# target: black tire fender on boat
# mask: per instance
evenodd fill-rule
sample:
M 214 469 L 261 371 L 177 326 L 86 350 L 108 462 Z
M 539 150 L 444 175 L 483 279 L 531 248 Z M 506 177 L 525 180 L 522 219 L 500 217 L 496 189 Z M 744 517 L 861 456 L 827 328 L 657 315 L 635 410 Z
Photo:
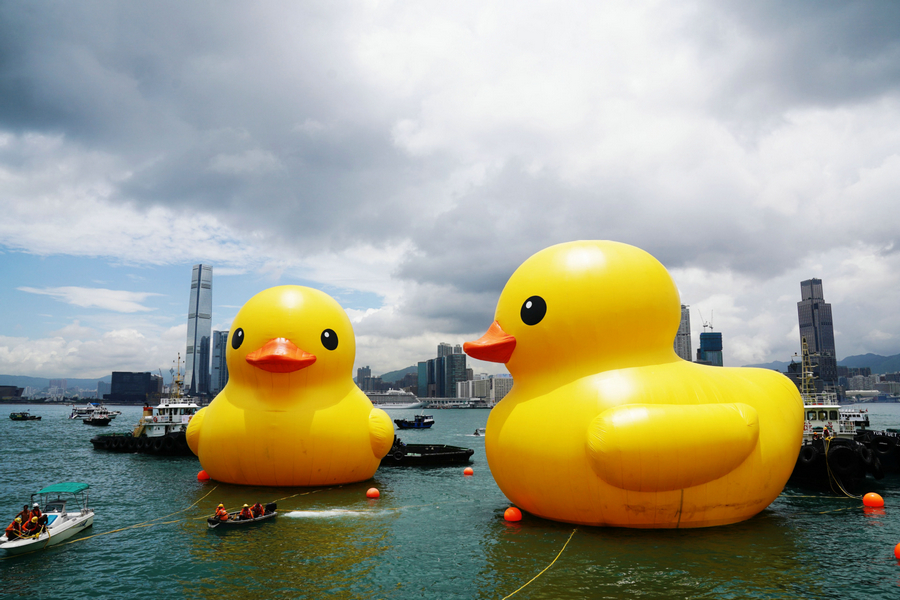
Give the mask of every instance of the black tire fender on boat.
M 807 466 L 814 464 L 817 461 L 819 453 L 815 447 L 811 445 L 805 445 L 801 447 L 797 462 L 802 465 Z
M 864 445 L 860 445 L 857 450 L 858 450 L 858 455 L 863 465 L 866 467 L 867 471 L 871 471 L 874 466 L 874 462 L 876 458 L 872 450 Z
M 168 435 L 163 438 L 163 445 L 164 449 L 168 452 L 174 451 L 177 445 L 175 439 L 171 436 Z
M 132 452 L 136 450 L 137 444 L 137 439 L 132 436 L 127 439 L 127 446 L 129 451 Z
M 876 455 L 873 460 L 872 468 L 870 470 L 873 476 L 877 480 L 884 479 L 884 472 L 883 467 L 879 458 Z
M 894 440 L 886 436 L 878 435 L 873 437 L 871 444 L 871 448 L 877 455 L 882 456 L 890 454 L 894 446 Z
M 164 441 L 162 437 L 158 437 L 153 440 L 152 444 L 152 448 L 154 452 L 158 452 L 158 451 L 162 450 Z
M 847 446 L 839 446 L 830 449 L 827 455 L 828 463 L 833 473 L 840 477 L 850 477 L 854 475 L 857 469 L 858 455 L 854 450 Z
M 401 461 L 404 457 L 404 454 L 400 451 L 396 451 L 392 454 L 392 458 L 397 461 Z

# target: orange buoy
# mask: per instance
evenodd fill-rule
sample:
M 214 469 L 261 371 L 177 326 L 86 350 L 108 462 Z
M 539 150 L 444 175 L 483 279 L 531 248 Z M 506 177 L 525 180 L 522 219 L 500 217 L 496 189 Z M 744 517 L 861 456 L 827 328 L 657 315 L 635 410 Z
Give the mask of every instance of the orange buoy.
M 899 543 L 895 546 L 894 550 L 894 554 L 896 558 L 900 559 L 900 543 Z
M 197 480 L 200 481 L 207 481 L 211 478 L 205 470 L 200 470 L 197 475 Z
M 521 512 L 518 508 L 514 507 L 509 507 L 504 513 L 504 520 L 511 522 L 517 522 L 521 520 L 522 516 Z
M 466 476 L 470 476 L 474 475 L 474 470 L 470 467 L 466 467 L 464 470 L 464 475 Z
M 374 499 L 376 499 L 380 497 L 380 493 L 378 489 L 373 487 L 374 488 L 369 488 L 366 493 L 367 498 Z
M 884 506 L 884 502 L 883 498 L 879 494 L 872 492 L 866 494 L 863 498 L 863 502 L 864 506 L 868 507 L 872 507 L 879 508 Z

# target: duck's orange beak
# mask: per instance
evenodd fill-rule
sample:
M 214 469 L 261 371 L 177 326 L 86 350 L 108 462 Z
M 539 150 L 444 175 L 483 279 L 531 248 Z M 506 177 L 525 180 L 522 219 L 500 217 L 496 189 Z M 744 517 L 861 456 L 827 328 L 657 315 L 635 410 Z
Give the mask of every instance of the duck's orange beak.
M 463 347 L 466 354 L 477 359 L 491 362 L 506 363 L 511 357 L 516 345 L 515 337 L 505 332 L 500 326 L 498 322 L 494 321 L 485 334 L 479 340 L 464 343 Z
M 296 371 L 312 365 L 316 360 L 316 356 L 300 349 L 287 338 L 275 338 L 256 350 L 247 355 L 245 360 L 252 365 L 269 372 L 278 373 L 286 373 Z

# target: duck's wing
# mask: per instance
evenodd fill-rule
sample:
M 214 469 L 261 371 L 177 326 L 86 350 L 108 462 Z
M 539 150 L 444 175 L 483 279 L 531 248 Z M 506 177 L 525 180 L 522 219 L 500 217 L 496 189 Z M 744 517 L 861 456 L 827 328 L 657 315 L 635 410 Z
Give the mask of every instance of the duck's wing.
M 605 411 L 592 420 L 588 432 L 587 451 L 592 468 L 601 479 L 613 486 L 631 491 L 658 492 L 688 488 L 718 479 L 736 468 L 752 453 L 758 441 L 759 429 L 757 411 L 750 406 L 742 403 L 725 404 L 679 405 L 622 405 Z
M 195 413 L 191 418 L 185 433 L 188 446 L 195 455 L 199 456 L 199 436 L 205 414 L 207 407 L 204 407 Z
M 370 440 L 373 452 L 376 458 L 381 459 L 386 455 L 392 446 L 394 435 L 394 426 L 389 416 L 384 410 L 378 408 L 374 408 L 370 411 L 369 418 L 369 428 Z

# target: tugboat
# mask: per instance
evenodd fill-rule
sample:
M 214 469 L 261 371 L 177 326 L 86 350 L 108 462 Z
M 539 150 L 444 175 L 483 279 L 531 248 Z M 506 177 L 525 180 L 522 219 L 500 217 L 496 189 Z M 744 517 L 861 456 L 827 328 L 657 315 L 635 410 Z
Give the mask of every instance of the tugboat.
M 22 412 L 16 412 L 10 413 L 9 418 L 14 421 L 24 421 L 41 420 L 42 417 L 38 415 L 31 415 L 27 410 Z
M 424 429 L 431 428 L 434 424 L 434 419 L 432 415 L 415 415 L 412 421 L 405 419 L 394 419 L 395 424 L 401 429 Z
M 395 436 L 393 445 L 390 451 L 381 461 L 381 466 L 429 466 L 452 465 L 467 463 L 474 453 L 474 449 L 438 444 L 407 444 Z
M 813 370 L 806 340 L 802 338 L 801 391 L 805 414 L 803 440 L 795 467 L 789 481 L 794 484 L 849 493 L 860 489 L 869 472 L 877 479 L 883 478 L 884 470 L 881 462 L 869 446 L 858 440 L 856 427 L 847 414 L 842 412 L 834 391 L 815 392 Z
M 189 456 L 193 455 L 186 442 L 185 434 L 189 421 L 201 407 L 190 399 L 182 397 L 182 380 L 179 355 L 178 359 L 179 369 L 173 380 L 173 396 L 162 400 L 157 406 L 144 406 L 141 419 L 131 433 L 98 435 L 90 440 L 96 450 L 106 450 L 116 452 L 137 452 L 162 455 L 178 455 Z

